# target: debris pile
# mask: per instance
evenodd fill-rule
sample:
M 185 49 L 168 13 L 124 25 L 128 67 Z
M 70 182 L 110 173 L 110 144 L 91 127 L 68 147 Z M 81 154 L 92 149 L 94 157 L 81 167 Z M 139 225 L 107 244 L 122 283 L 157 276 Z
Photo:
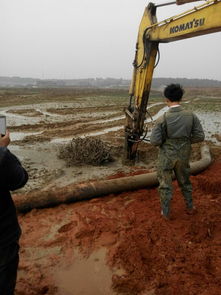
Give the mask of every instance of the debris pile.
M 87 137 L 83 138 L 77 137 L 79 138 L 73 138 L 70 143 L 66 145 L 61 147 L 59 151 L 58 156 L 60 159 L 64 159 L 66 162 L 67 166 L 72 166 L 77 164 L 81 164 L 98 165 L 104 164 L 104 163 L 113 161 L 113 158 L 110 152 L 111 151 L 111 147 L 99 139 L 91 137 Z

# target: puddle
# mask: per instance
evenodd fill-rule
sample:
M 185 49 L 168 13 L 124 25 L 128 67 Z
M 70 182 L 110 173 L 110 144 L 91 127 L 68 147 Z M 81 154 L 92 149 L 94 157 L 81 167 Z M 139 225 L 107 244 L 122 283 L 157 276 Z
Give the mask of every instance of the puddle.
M 218 145 L 220 145 L 221 144 L 220 140 L 219 142 L 215 137 L 211 136 L 215 134 L 220 134 L 221 120 L 221 113 L 219 112 L 208 112 L 210 113 L 204 112 L 196 112 L 196 113 L 200 120 L 205 133 L 205 136 L 206 140 L 209 140 Z
M 125 119 L 125 115 L 121 115 L 123 116 L 114 117 L 109 119 L 97 120 L 93 122 L 95 123 L 103 123 L 115 121 Z
M 221 118 L 220 113 L 215 113 L 197 112 L 197 113 L 205 131 L 206 139 L 220 145 L 216 138 L 211 135 L 215 134 L 219 134 L 220 132 Z M 7 122 L 8 126 L 13 126 L 21 124 L 34 124 L 42 120 L 41 116 L 39 117 L 26 117 L 19 114 L 7 113 L 7 109 L 0 109 L 1 113 L 7 116 Z M 58 114 L 54 114 L 46 111 L 46 107 L 52 106 L 52 105 L 48 104 L 39 104 L 37 105 L 32 105 L 32 108 L 42 113 L 43 116 L 45 116 L 45 120 L 56 121 L 60 121 L 61 116 L 64 120 L 68 120 L 71 115 L 65 116 Z M 124 128 L 123 124 L 118 126 L 111 127 L 98 131 L 89 132 L 82 135 L 79 137 L 93 136 L 97 136 L 109 133 L 109 132 L 118 131 Z M 23 140 L 26 136 L 33 135 L 37 135 L 42 132 L 13 132 L 10 134 L 12 140 Z M 159 118 L 164 112 L 168 110 L 167 106 L 160 109 L 152 118 L 148 117 L 145 121 L 145 123 L 149 123 Z M 105 123 L 124 119 L 126 115 L 122 115 L 107 119 L 94 121 L 98 124 L 101 123 Z M 52 143 L 66 143 L 74 137 L 70 137 L 60 138 L 55 138 L 50 141 Z M 147 109 L 150 109 L 155 106 L 163 103 L 161 102 L 155 103 L 148 106 Z M 57 107 L 62 105 L 54 105 L 54 103 L 52 107 Z M 150 136 L 150 131 L 148 131 L 147 137 Z M 185 101 L 185 103 L 189 103 L 189 101 Z M 18 109 L 22 109 L 19 106 Z M 77 114 L 73 116 L 77 116 Z M 30 107 L 31 106 L 25 106 Z
M 40 117 L 30 117 L 18 114 L 8 113 L 7 114 L 7 110 L 3 111 L 1 111 L 1 115 L 2 115 L 6 116 L 7 124 L 7 126 L 17 126 L 21 125 L 26 124 L 34 125 L 40 122 L 43 119 Z
M 86 259 L 82 258 L 77 252 L 75 258 L 73 265 L 68 268 L 67 267 L 63 269 L 61 268 L 56 272 L 54 276 L 55 282 L 58 287 L 58 295 L 108 295 L 112 295 L 116 294 L 111 288 L 112 281 L 112 277 L 113 273 L 105 263 L 106 250 L 105 248 L 101 248 L 93 253 Z
M 58 118 L 56 117 L 64 117 L 64 115 L 58 114 L 57 113 L 55 114 L 51 112 L 42 110 L 38 108 L 35 110 L 46 116 L 54 117 Z
M 26 133 L 20 132 L 10 132 L 10 137 L 12 142 L 16 140 L 22 140 L 27 136 L 33 135 L 37 135 L 42 133 L 42 131 L 38 132 L 24 132 Z
M 100 131 L 88 133 L 86 133 L 83 135 L 77 137 L 84 138 L 88 136 L 96 136 L 105 134 L 110 132 L 117 131 L 124 128 L 124 126 L 117 126 L 115 127 L 107 128 Z M 73 136 L 69 137 L 63 138 L 56 138 L 51 140 L 50 142 L 53 143 L 64 143 L 69 141 L 73 139 Z
M 105 134 L 110 132 L 117 131 L 124 128 L 124 127 L 122 124 L 121 126 L 117 126 L 104 129 L 100 131 L 95 132 L 85 133 L 84 135 L 78 136 L 82 138 L 89 136 L 96 136 Z M 153 122 L 155 120 L 165 112 L 168 108 L 167 106 L 163 108 L 156 114 L 152 118 L 147 118 L 149 119 L 145 120 L 145 123 L 151 122 L 153 118 Z M 72 136 L 73 137 L 60 138 L 56 138 L 51 140 L 50 142 L 53 143 L 64 143 L 69 141 L 74 137 Z M 105 120 L 101 120 L 98 122 L 102 123 L 118 120 L 125 118 L 125 115 L 124 115 L 110 119 Z M 146 108 L 149 109 L 157 105 L 163 104 L 161 103 L 155 103 Z M 99 121 L 95 121 L 97 122 Z

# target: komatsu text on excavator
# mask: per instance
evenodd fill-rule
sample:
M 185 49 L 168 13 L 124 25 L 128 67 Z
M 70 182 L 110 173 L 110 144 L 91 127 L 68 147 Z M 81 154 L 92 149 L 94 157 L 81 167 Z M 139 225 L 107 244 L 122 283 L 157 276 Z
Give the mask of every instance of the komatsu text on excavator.
M 129 95 L 130 94 L 129 106 L 125 110 L 126 117 L 125 132 L 125 151 L 127 160 L 135 160 L 136 158 L 138 143 L 145 138 L 144 131 L 144 124 L 146 116 L 146 111 L 151 85 L 152 78 L 155 65 L 155 61 L 157 56 L 159 43 L 166 43 L 216 32 L 221 31 L 221 0 L 206 1 L 205 3 L 195 7 L 194 8 L 160 22 L 157 22 L 156 13 L 157 7 L 173 4 L 177 4 L 178 5 L 196 1 L 193 0 L 178 0 L 175 2 L 171 2 L 159 5 L 149 3 L 144 12 L 144 14 L 140 24 L 136 46 L 135 58 L 133 63 L 134 69 Z

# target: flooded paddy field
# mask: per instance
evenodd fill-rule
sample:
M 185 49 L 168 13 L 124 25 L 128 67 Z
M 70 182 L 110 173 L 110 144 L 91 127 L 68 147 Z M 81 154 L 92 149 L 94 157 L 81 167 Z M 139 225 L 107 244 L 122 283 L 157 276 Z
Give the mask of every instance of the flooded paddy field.
M 187 89 L 183 103 L 185 108 L 194 110 L 200 119 L 206 134 L 206 143 L 210 146 L 213 162 L 210 168 L 201 174 L 191 177 L 194 189 L 194 199 L 199 213 L 190 217 L 185 213 L 183 201 L 176 183 L 174 185 L 174 201 L 171 220 L 169 226 L 161 219 L 157 188 L 138 190 L 70 204 L 63 204 L 53 208 L 35 209 L 25 214 L 20 214 L 19 218 L 23 232 L 21 240 L 21 252 L 16 295 L 35 295 L 39 294 L 62 295 L 108 295 L 125 294 L 155 295 L 175 294 L 188 295 L 192 294 L 215 295 L 220 291 L 220 249 L 218 241 L 220 230 L 220 218 L 221 133 L 221 89 Z M 124 150 L 124 108 L 129 103 L 127 90 L 74 89 L 1 89 L 0 94 L 0 114 L 6 115 L 8 128 L 11 135 L 11 142 L 9 149 L 18 156 L 29 173 L 30 178 L 28 184 L 22 189 L 14 193 L 15 197 L 59 189 L 64 189 L 69 185 L 83 183 L 90 181 L 154 171 L 158 149 L 147 143 L 140 144 L 136 166 L 125 166 L 122 161 Z M 98 166 L 82 164 L 68 165 L 68 160 L 58 156 L 60 151 L 75 138 L 84 138 L 88 136 L 99 139 L 109 147 L 113 160 Z M 161 92 L 153 92 L 149 100 L 148 111 L 153 119 L 147 116 L 146 124 L 150 132 L 155 120 L 166 110 Z M 193 145 L 192 161 L 200 159 L 200 144 Z M 86 152 L 82 146 L 82 153 Z

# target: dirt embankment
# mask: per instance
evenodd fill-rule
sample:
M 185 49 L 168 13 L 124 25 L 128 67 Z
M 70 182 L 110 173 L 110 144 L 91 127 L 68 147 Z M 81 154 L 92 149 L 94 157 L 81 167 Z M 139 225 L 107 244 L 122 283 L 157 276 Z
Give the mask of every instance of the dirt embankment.
M 191 177 L 194 190 L 193 197 L 198 212 L 191 216 L 185 212 L 184 203 L 176 183 L 174 183 L 174 197 L 172 203 L 172 221 L 166 221 L 161 218 L 157 189 L 146 189 L 133 192 L 125 192 L 116 196 L 112 195 L 99 199 L 67 205 L 61 205 L 55 208 L 39 210 L 33 210 L 29 213 L 19 217 L 23 230 L 23 235 L 21 241 L 21 258 L 16 295 L 27 295 L 48 294 L 52 295 L 89 294 L 166 295 L 219 295 L 221 282 L 221 263 L 220 236 L 221 212 L 220 208 L 221 196 L 221 158 L 218 158 L 206 171 L 199 175 Z M 103 261 L 103 268 L 99 275 L 106 282 L 104 278 L 105 270 L 105 262 L 110 268 L 110 287 L 104 292 L 95 289 L 95 287 L 88 278 L 96 271 L 96 264 L 99 259 Z M 95 267 L 92 272 L 89 262 L 93 254 L 100 249 L 105 249 L 106 256 L 96 258 L 91 268 Z M 84 265 L 83 272 L 78 263 L 79 257 L 77 253 L 81 253 Z M 75 283 L 76 272 L 80 272 L 81 276 L 79 283 Z M 83 292 L 83 285 L 87 285 L 89 291 Z M 65 280 L 62 273 L 67 275 Z M 81 278 L 85 276 L 85 283 Z

